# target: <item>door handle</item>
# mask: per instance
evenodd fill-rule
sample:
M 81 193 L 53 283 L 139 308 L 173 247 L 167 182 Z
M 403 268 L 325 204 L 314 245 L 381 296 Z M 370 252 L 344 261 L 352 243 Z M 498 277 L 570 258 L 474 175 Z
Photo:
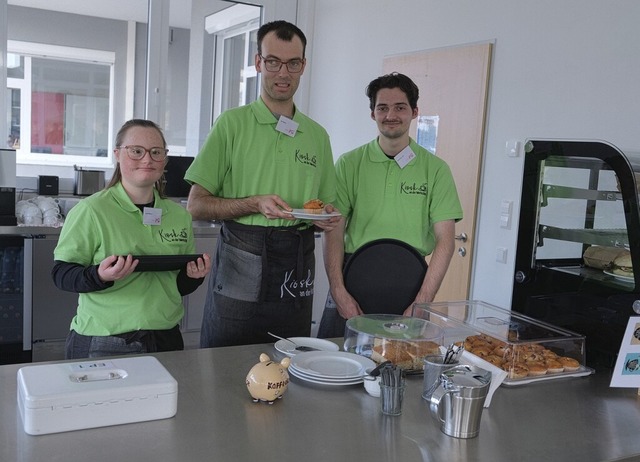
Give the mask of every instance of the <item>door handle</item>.
M 463 242 L 463 243 L 467 241 L 468 237 L 466 233 L 462 232 L 461 234 L 457 235 L 455 235 L 455 240 L 458 240 Z

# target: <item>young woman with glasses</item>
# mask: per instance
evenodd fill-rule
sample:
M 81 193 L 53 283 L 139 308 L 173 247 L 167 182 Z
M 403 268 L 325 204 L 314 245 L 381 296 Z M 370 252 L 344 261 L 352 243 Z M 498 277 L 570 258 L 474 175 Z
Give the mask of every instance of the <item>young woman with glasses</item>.
M 105 189 L 83 200 L 68 213 L 54 254 L 55 264 L 52 275 L 55 284 L 60 289 L 79 293 L 77 312 L 72 321 L 66 343 L 65 357 L 69 359 L 177 350 L 185 348 L 178 325 L 184 314 L 182 297 L 194 291 L 203 281 L 211 266 L 210 257 L 205 254 L 178 270 L 136 272 L 138 261 L 132 255 L 166 255 L 195 254 L 195 248 L 191 216 L 183 207 L 163 195 L 163 176 L 167 158 L 166 142 L 161 130 L 155 123 L 147 120 L 135 119 L 125 123 L 117 134 L 114 153 L 117 163 L 113 176 Z

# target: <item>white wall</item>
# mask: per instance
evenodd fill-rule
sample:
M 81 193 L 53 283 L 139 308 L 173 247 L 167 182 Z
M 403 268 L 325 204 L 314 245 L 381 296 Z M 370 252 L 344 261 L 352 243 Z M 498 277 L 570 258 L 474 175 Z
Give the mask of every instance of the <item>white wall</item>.
M 375 125 L 370 119 L 364 87 L 381 73 L 383 56 L 491 40 L 495 43 L 491 76 L 484 166 L 471 297 L 506 307 L 510 307 L 523 159 L 506 157 L 505 149 L 506 140 L 531 138 L 604 139 L 623 149 L 640 150 L 638 123 L 640 118 L 640 2 L 633 0 L 563 0 L 524 1 L 520 0 L 319 0 L 299 0 L 302 5 L 316 7 L 308 14 L 313 22 L 313 36 L 309 38 L 314 57 L 303 78 L 310 79 L 309 114 L 325 126 L 331 136 L 335 156 L 366 142 L 376 135 Z M 499 227 L 499 206 L 502 199 L 514 200 L 514 223 L 510 231 Z M 508 247 L 507 264 L 496 263 L 496 247 Z

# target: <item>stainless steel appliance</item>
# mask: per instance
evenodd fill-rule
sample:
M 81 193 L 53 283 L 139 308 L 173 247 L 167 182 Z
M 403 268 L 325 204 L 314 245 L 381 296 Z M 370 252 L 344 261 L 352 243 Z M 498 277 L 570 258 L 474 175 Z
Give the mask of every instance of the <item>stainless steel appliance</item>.
M 7 364 L 31 361 L 30 348 L 25 348 L 25 330 L 30 331 L 30 320 L 26 320 L 24 314 L 24 294 L 25 290 L 24 277 L 24 238 L 20 236 L 0 236 L 0 364 Z
M 30 264 L 29 280 L 30 291 L 27 298 L 29 302 L 27 306 L 30 310 L 31 328 L 29 342 L 25 342 L 25 348 L 30 348 L 33 362 L 64 359 L 64 348 L 65 340 L 69 331 L 71 321 L 76 312 L 78 301 L 78 294 L 74 292 L 68 292 L 60 290 L 54 285 L 51 274 L 54 262 L 53 253 L 58 241 L 58 235 L 36 236 L 25 241 L 25 261 Z
M 53 283 L 50 272 L 53 266 L 53 251 L 57 242 L 57 236 L 35 235 L 0 235 L 0 364 L 6 364 L 64 359 L 64 344 L 72 318 L 76 311 L 78 294 L 59 290 Z
M 14 226 L 18 223 L 15 214 L 15 206 L 16 200 L 15 196 L 16 180 L 16 154 L 15 150 L 7 149 L 0 149 L 0 226 Z
M 103 189 L 105 185 L 105 172 L 100 170 L 86 170 L 76 166 L 74 166 L 75 172 L 75 186 L 74 191 L 76 195 L 84 196 L 93 194 Z

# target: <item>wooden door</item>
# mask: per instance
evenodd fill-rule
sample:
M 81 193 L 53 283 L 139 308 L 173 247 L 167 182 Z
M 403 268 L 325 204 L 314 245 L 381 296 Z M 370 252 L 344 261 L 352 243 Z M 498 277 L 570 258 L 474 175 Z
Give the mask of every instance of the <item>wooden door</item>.
M 466 235 L 466 241 L 456 239 L 456 249 L 446 276 L 436 297 L 436 301 L 464 300 L 468 298 L 475 240 L 476 214 L 484 141 L 485 119 L 492 45 L 488 43 L 468 45 L 437 49 L 386 57 L 383 64 L 384 73 L 396 71 L 407 75 L 418 85 L 420 92 L 418 103 L 420 115 L 438 116 L 436 154 L 447 162 L 452 171 L 463 208 L 464 218 L 456 224 L 456 238 Z M 417 121 L 413 121 L 410 135 L 416 140 Z

